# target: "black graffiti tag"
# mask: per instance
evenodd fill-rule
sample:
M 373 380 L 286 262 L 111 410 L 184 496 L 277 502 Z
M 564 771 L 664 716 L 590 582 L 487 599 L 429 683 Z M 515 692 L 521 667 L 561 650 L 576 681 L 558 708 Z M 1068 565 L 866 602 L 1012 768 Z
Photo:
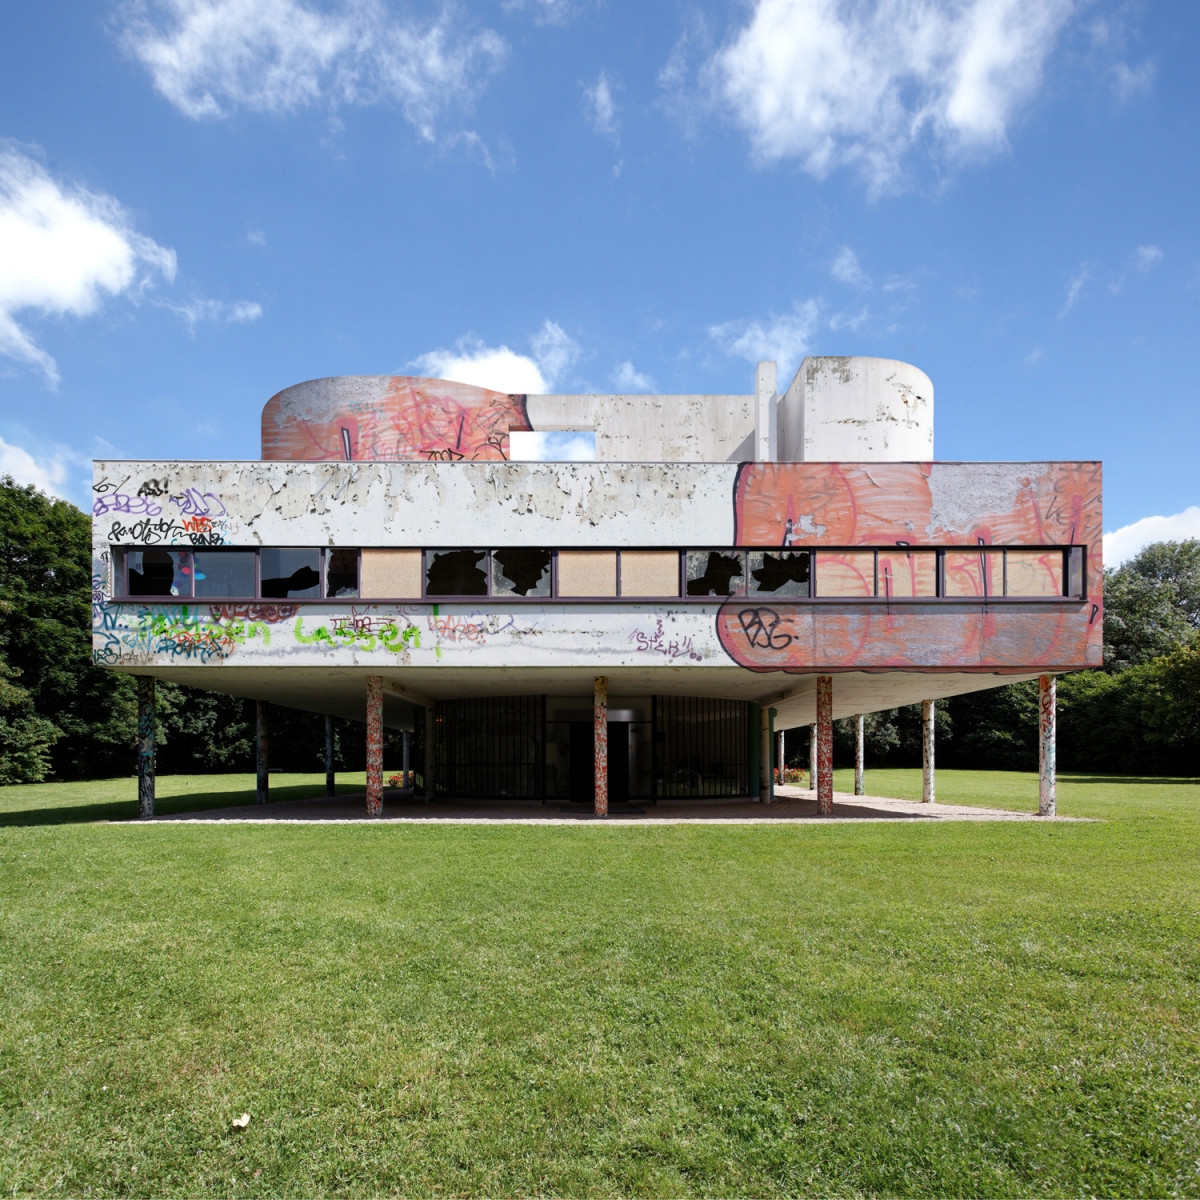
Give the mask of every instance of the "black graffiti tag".
M 785 649 L 793 639 L 791 634 L 776 631 L 781 619 L 777 612 L 768 608 L 749 608 L 741 611 L 738 615 L 742 630 L 750 647 L 777 650 Z

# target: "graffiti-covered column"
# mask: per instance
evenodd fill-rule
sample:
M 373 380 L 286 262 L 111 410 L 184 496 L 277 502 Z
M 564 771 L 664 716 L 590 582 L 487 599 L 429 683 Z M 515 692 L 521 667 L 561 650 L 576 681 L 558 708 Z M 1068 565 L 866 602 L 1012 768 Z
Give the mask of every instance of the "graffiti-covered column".
M 814 723 L 810 728 L 809 787 L 815 792 L 817 785 L 818 738 L 817 733 L 818 727 Z
M 1056 677 L 1043 675 L 1039 679 L 1039 815 L 1053 817 L 1056 813 Z
M 138 817 L 153 817 L 155 808 L 155 709 L 156 687 L 155 678 L 148 676 L 137 676 L 138 727 Z
M 606 816 L 608 812 L 608 739 L 607 732 L 608 710 L 607 677 L 601 676 L 594 678 L 594 704 L 593 708 L 594 724 L 594 812 L 596 816 Z
M 819 676 L 817 680 L 817 789 L 818 815 L 831 815 L 833 811 L 832 740 L 833 681 L 831 676 Z
M 935 768 L 935 701 L 926 699 L 922 704 L 922 745 L 923 775 L 922 802 L 927 803 L 936 803 Z
M 267 701 L 256 701 L 256 767 L 257 771 L 256 790 L 256 803 L 265 804 L 268 800 L 269 778 L 268 731 Z
M 856 746 L 854 791 L 856 796 L 865 795 L 864 760 L 865 755 L 864 736 L 864 716 L 860 713 L 856 718 Z
M 332 715 L 326 714 L 325 719 L 325 780 L 326 795 L 330 797 L 335 795 L 334 733 Z
M 368 676 L 366 680 L 367 695 L 366 700 L 366 816 L 377 817 L 382 816 L 382 787 L 383 781 L 382 758 L 382 734 L 383 678 L 378 676 Z

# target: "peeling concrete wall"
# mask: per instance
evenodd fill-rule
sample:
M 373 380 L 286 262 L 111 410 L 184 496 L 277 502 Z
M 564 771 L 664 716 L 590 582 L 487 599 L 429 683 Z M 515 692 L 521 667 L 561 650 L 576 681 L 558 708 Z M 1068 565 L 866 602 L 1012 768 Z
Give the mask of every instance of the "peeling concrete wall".
M 933 460 L 933 385 L 927 374 L 908 363 L 878 357 L 805 357 L 785 395 L 778 401 L 779 460 L 801 462 L 916 462 Z

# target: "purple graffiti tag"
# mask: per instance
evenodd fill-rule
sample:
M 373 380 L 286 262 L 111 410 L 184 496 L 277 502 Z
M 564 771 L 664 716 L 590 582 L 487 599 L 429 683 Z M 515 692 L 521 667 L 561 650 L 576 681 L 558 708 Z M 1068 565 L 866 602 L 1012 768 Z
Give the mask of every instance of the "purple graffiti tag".
M 211 492 L 200 493 L 197 488 L 187 488 L 183 493 L 169 497 L 171 503 L 179 508 L 181 515 L 188 516 L 218 516 L 225 515 L 227 510 L 220 498 Z
M 132 515 L 158 516 L 162 508 L 147 496 L 134 496 L 116 492 L 111 494 L 100 494 L 93 503 L 93 516 L 101 516 L 111 512 Z

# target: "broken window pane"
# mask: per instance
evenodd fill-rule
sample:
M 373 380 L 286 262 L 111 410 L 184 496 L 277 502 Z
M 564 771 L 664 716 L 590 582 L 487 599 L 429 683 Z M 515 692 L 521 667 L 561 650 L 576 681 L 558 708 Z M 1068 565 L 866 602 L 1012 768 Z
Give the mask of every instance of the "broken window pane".
M 742 595 L 745 591 L 745 570 L 744 553 L 740 551 L 687 551 L 687 596 L 726 595 Z
M 810 555 L 809 551 L 780 551 L 750 551 L 748 556 L 749 562 L 749 590 L 751 594 L 770 594 L 778 596 L 808 596 L 810 592 Z
M 177 551 L 155 548 L 127 552 L 129 596 L 169 596 L 192 597 L 192 551 Z
M 549 596 L 551 592 L 551 550 L 517 548 L 493 551 L 492 595 Z
M 319 551 L 315 549 L 281 548 L 265 548 L 260 551 L 261 565 L 260 595 L 264 598 L 318 598 L 320 593 Z
M 357 597 L 359 593 L 359 551 L 355 549 L 331 549 L 326 552 L 326 586 L 325 595 L 330 598 L 347 597 Z
M 480 565 L 486 558 L 486 550 L 435 550 L 427 552 L 426 567 L 426 596 L 462 596 L 487 594 L 487 573 Z

